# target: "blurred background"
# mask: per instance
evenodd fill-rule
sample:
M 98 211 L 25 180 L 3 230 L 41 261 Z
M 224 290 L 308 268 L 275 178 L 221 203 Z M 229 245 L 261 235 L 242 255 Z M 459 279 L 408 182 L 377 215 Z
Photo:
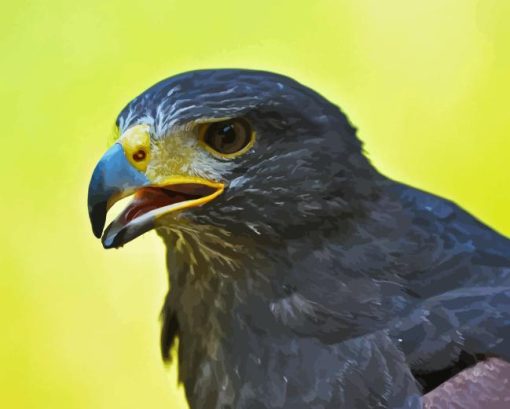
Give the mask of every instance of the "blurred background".
M 119 250 L 105 251 L 89 229 L 86 205 L 87 185 L 93 166 L 105 149 L 117 113 L 130 99 L 158 80 L 185 70 L 210 67 L 247 67 L 283 72 L 312 87 L 343 108 L 358 128 L 371 160 L 389 176 L 453 199 L 502 233 L 510 234 L 509 210 L 510 88 L 510 2 L 506 0 L 403 0 L 219 1 L 22 0 L 3 2 L 0 18 L 0 111 L 2 117 L 0 175 L 0 408 L 186 408 L 181 388 L 177 387 L 175 366 L 166 369 L 159 356 L 159 311 L 167 287 L 163 245 L 153 232 Z

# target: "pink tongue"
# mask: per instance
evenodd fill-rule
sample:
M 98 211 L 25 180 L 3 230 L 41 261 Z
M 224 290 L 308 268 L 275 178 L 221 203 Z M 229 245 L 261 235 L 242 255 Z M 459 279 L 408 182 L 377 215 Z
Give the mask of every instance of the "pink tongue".
M 135 195 L 133 200 L 125 210 L 123 216 L 125 224 L 140 216 L 155 209 L 166 206 L 193 198 L 170 190 L 159 188 L 149 188 L 140 189 Z
M 145 213 L 147 213 L 153 210 L 158 208 L 158 206 L 154 206 L 148 205 L 145 206 L 141 205 L 143 206 L 130 207 L 127 212 L 125 216 L 125 219 L 126 223 L 131 221 L 132 220 Z

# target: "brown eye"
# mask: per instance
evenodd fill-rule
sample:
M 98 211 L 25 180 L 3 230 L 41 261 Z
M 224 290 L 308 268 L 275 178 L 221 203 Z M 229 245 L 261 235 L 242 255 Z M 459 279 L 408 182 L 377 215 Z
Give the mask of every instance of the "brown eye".
M 207 124 L 205 129 L 203 132 L 203 142 L 214 151 L 223 155 L 233 155 L 243 153 L 253 141 L 253 133 L 247 121 L 243 119 L 233 119 L 224 121 Z

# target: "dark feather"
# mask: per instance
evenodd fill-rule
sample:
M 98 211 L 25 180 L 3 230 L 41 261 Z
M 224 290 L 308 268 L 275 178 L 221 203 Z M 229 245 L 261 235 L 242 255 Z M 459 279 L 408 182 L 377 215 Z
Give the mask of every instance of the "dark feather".
M 165 301 L 161 314 L 161 320 L 162 322 L 160 340 L 160 349 L 162 356 L 163 360 L 169 362 L 171 361 L 171 350 L 174 343 L 179 334 L 179 325 L 176 313 L 173 309 L 171 305 L 170 298 L 170 294 L 168 294 Z

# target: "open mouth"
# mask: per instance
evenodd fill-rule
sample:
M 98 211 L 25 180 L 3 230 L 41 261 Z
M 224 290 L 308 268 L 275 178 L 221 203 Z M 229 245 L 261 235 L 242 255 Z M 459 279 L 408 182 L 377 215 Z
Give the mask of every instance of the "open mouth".
M 106 229 L 102 237 L 102 243 L 105 248 L 119 247 L 155 227 L 159 218 L 166 214 L 187 208 L 200 206 L 212 200 L 223 192 L 223 184 L 204 181 L 204 183 L 175 183 L 158 186 L 141 187 L 134 193 L 133 198 L 126 208 L 120 213 Z

